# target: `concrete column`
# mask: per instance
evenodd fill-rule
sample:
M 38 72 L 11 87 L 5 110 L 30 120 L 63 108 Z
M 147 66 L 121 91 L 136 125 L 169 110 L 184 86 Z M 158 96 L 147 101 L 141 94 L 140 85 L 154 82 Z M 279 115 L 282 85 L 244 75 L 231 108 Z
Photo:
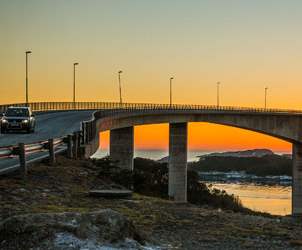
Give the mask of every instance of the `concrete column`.
M 131 171 L 133 170 L 133 166 L 134 146 L 134 128 L 132 127 L 125 127 L 127 128 L 115 129 L 110 131 L 110 156 L 112 160 L 112 161 L 116 162 L 116 165 L 121 168 L 127 169 Z
M 171 123 L 169 126 L 169 196 L 177 202 L 187 202 L 187 123 Z
M 302 144 L 297 143 L 293 143 L 293 170 L 292 195 L 292 215 L 302 215 Z

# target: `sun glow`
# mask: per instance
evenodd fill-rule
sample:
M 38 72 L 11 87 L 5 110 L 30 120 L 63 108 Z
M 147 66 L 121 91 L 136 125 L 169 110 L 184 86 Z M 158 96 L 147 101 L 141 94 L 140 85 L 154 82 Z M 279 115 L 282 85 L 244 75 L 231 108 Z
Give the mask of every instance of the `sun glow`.
M 291 143 L 270 136 L 247 130 L 226 126 L 199 122 L 198 122 L 196 123 L 189 123 L 188 130 L 188 148 L 191 150 L 209 151 L 240 150 L 258 148 L 267 148 L 277 152 L 282 152 L 287 153 L 291 151 Z M 169 137 L 169 128 L 168 124 L 158 124 L 152 125 L 135 126 L 135 149 L 142 150 L 167 150 Z M 109 142 L 109 131 L 101 133 L 100 148 L 108 148 Z

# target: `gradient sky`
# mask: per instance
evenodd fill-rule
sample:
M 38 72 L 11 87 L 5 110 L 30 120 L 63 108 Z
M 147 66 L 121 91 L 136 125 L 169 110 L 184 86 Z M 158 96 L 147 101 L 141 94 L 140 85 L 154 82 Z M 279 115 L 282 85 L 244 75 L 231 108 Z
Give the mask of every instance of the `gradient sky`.
M 167 103 L 169 99 L 169 77 L 174 75 L 174 103 L 215 104 L 216 82 L 221 81 L 221 105 L 263 107 L 264 99 L 264 87 L 269 86 L 268 103 L 270 107 L 301 109 L 302 77 L 301 71 L 302 59 L 302 1 L 298 0 L 230 0 L 226 1 L 220 0 L 111 0 L 0 0 L 0 84 L 1 90 L 0 103 L 24 102 L 24 51 L 29 49 L 33 51 L 30 57 L 30 101 L 68 101 L 72 99 L 72 64 L 77 60 L 80 64 L 78 68 L 77 97 L 78 101 L 118 101 L 117 71 L 123 69 L 123 99 L 128 102 L 144 102 Z M 253 146 L 289 149 L 289 144 L 238 129 L 198 124 L 194 124 L 190 130 L 190 137 L 199 139 L 190 139 L 190 147 L 204 148 L 204 136 L 208 134 L 207 140 L 211 139 L 211 147 L 242 148 Z M 152 145 L 157 141 L 166 142 L 166 139 L 147 139 L 152 127 L 140 128 L 136 130 L 145 138 L 139 140 L 145 145 Z M 159 137 L 167 137 L 167 129 L 163 126 L 157 129 Z M 227 143 L 230 132 L 234 131 L 235 140 Z M 221 147 L 221 140 L 225 141 Z

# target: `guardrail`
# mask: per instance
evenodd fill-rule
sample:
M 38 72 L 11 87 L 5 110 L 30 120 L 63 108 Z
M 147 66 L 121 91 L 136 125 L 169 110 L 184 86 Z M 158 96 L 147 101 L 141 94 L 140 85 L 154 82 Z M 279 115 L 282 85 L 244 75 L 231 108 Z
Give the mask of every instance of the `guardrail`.
M 49 157 L 49 164 L 52 165 L 55 163 L 55 155 L 63 152 L 67 151 L 67 157 L 77 159 L 80 152 L 80 132 L 76 132 L 72 135 L 67 135 L 66 137 L 56 138 L 29 144 L 20 143 L 16 146 L 0 147 L 0 159 L 16 158 L 19 157 L 19 163 L 5 168 L 0 169 L 0 175 L 9 173 L 19 169 L 23 177 L 26 178 L 28 166 L 27 168 L 28 163 L 32 163 Z M 48 154 L 44 154 L 32 159 L 28 159 L 28 156 L 32 155 L 39 152 L 48 152 Z
M 34 102 L 32 103 L 16 103 L 0 105 L 0 113 L 3 113 L 8 107 L 13 106 L 19 107 L 24 106 L 29 106 L 35 112 L 67 110 L 158 110 L 162 109 L 167 110 L 199 110 L 234 111 L 257 112 L 266 113 L 302 113 L 302 110 L 283 109 L 267 108 L 240 107 L 228 106 L 204 105 L 173 104 L 163 104 L 141 103 L 128 103 L 106 102 Z
M 42 141 L 33 143 L 27 144 L 25 144 L 24 147 L 25 153 L 28 154 L 48 149 L 49 145 L 49 141 Z M 19 154 L 19 146 L 8 146 L 6 147 L 0 147 L 0 158 L 6 158 L 15 156 Z M 56 147 L 64 143 L 64 142 L 62 138 L 56 138 L 58 139 L 54 139 L 54 147 Z
M 13 147 L 9 146 L 10 147 L 1 147 L 0 150 L 0 159 L 3 158 L 5 158 L 11 156 L 13 153 Z

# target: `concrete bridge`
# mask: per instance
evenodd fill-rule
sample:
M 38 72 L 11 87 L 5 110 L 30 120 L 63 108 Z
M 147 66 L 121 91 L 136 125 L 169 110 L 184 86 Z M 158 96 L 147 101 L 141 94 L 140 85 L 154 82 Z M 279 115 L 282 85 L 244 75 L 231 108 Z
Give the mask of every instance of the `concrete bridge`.
M 87 122 L 83 123 L 83 139 L 85 150 L 85 156 L 89 157 L 95 153 L 99 147 L 99 132 L 110 130 L 110 155 L 113 160 L 117 161 L 119 166 L 129 170 L 133 170 L 134 140 L 134 126 L 139 125 L 165 123 L 169 123 L 169 196 L 173 198 L 177 202 L 187 202 L 187 122 L 206 122 L 230 126 L 254 131 L 282 139 L 291 142 L 293 146 L 293 180 L 292 203 L 292 213 L 295 215 L 302 215 L 302 112 L 291 110 L 263 109 L 207 106 L 191 105 L 170 105 L 148 104 L 129 104 L 107 103 L 97 103 L 95 104 L 76 104 L 73 108 L 78 110 L 83 109 L 91 109 L 98 110 L 93 113 L 94 119 Z
M 169 196 L 173 197 L 176 202 L 187 202 L 187 122 L 206 122 L 230 126 L 254 131 L 282 139 L 291 142 L 293 146 L 293 180 L 292 203 L 292 214 L 302 214 L 302 113 L 290 111 L 291 112 L 260 110 L 211 109 L 184 109 L 176 108 L 174 109 L 140 110 L 108 112 L 109 111 L 99 111 L 95 113 L 96 120 L 95 125 L 95 136 L 86 147 L 86 156 L 92 155 L 99 148 L 99 132 L 110 130 L 110 155 L 113 160 L 118 162 L 119 167 L 133 170 L 134 141 L 134 126 L 139 125 L 165 123 L 169 123 Z

